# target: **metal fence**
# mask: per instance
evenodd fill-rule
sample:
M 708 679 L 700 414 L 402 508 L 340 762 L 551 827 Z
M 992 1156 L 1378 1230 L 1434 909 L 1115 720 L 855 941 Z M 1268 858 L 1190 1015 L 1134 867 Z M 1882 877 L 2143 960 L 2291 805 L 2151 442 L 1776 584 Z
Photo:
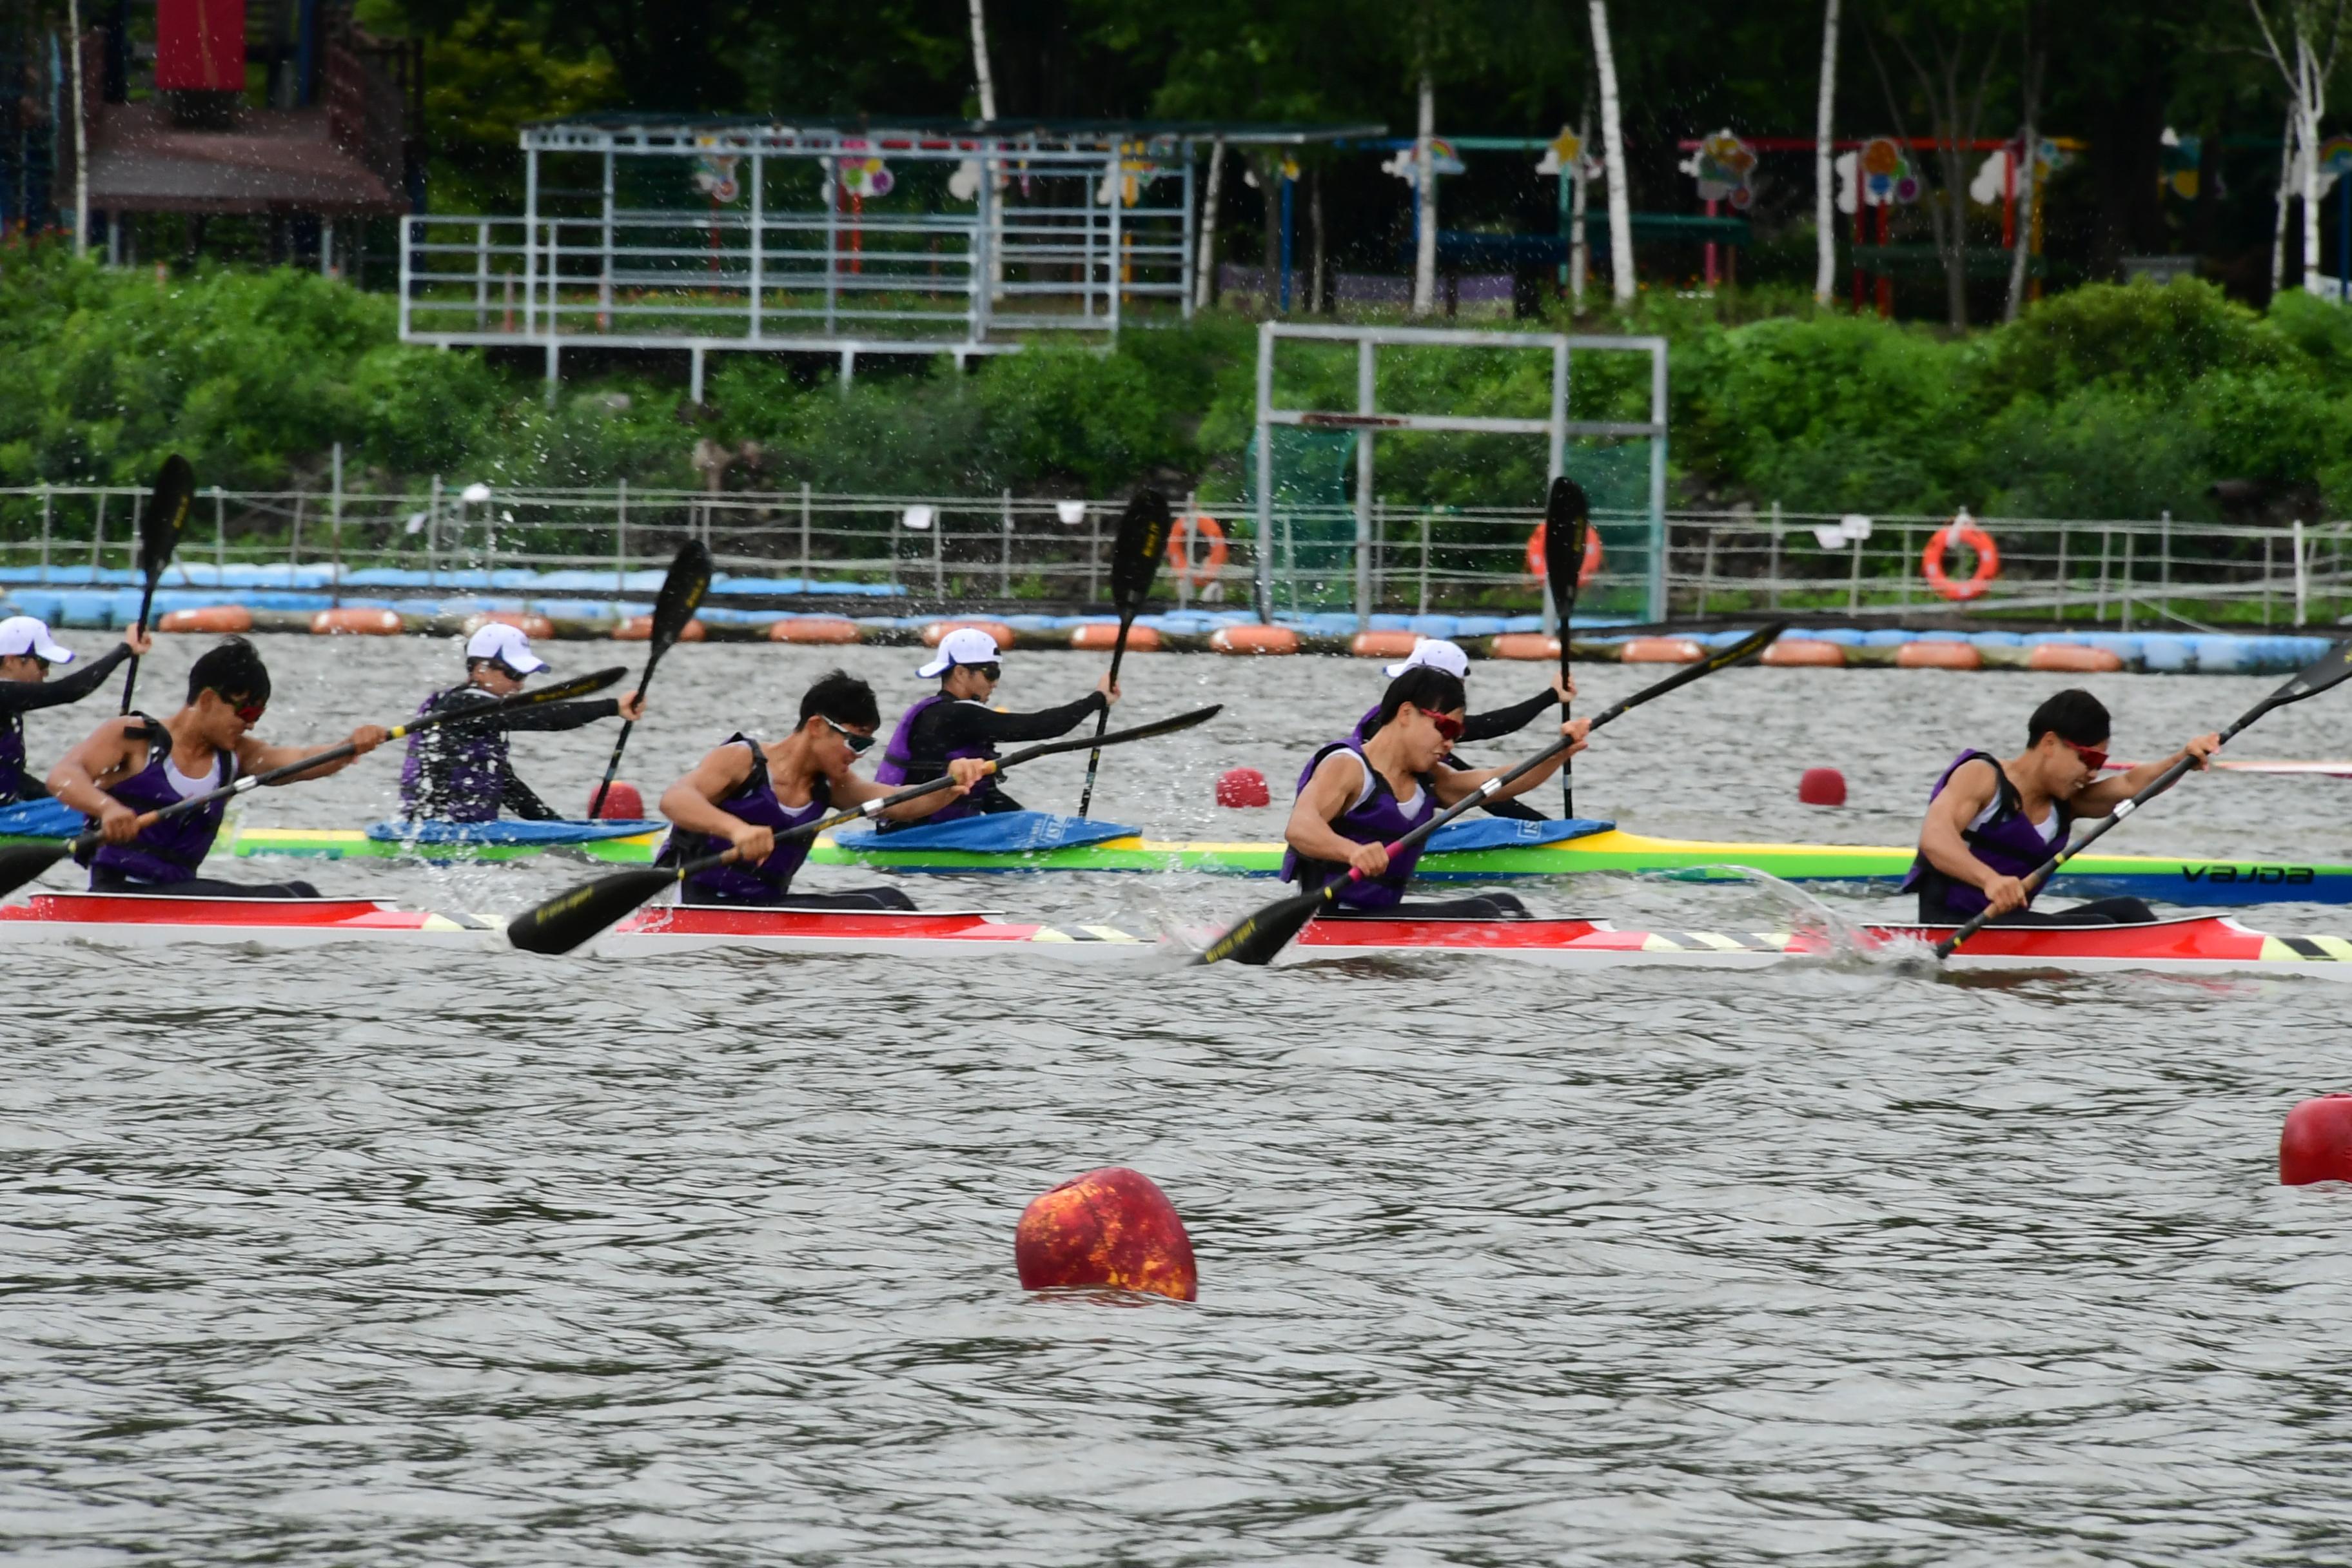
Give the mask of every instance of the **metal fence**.
M 999 495 L 945 497 L 604 489 L 516 489 L 434 482 L 415 491 L 202 491 L 183 540 L 174 580 L 199 585 L 236 581 L 236 568 L 277 568 L 332 590 L 372 567 L 424 574 L 391 592 L 644 596 L 628 574 L 660 568 L 686 536 L 704 540 L 725 574 L 765 580 L 770 596 L 858 589 L 942 606 L 1104 605 L 1120 502 Z M 1776 610 L 1881 621 L 1957 616 L 2137 628 L 2330 625 L 2352 613 L 2351 521 L 2262 528 L 2160 521 L 1975 520 L 1998 542 L 2000 571 L 1973 599 L 1941 597 L 1922 573 L 1928 543 L 1951 520 L 1916 515 L 1858 520 L 1823 514 L 1680 511 L 1666 515 L 1664 573 L 1670 615 L 1741 618 Z M 1353 508 L 1276 508 L 1269 572 L 1277 607 L 1358 614 L 1537 614 L 1543 594 L 1527 562 L 1535 509 L 1433 507 L 1377 498 L 1362 543 L 1324 543 Z M 37 487 L 0 489 L 0 586 L 114 582 L 133 566 L 142 491 L 126 488 Z M 1181 511 L 1207 521 L 1191 531 L 1186 571 L 1164 571 L 1156 601 L 1246 611 L 1257 606 L 1258 552 L 1250 504 L 1188 500 Z M 1580 614 L 1640 619 L 1648 603 L 1653 529 L 1643 514 L 1600 512 L 1601 562 L 1580 597 Z M 1968 552 L 1948 544 L 1948 576 L 1966 584 L 1974 569 Z

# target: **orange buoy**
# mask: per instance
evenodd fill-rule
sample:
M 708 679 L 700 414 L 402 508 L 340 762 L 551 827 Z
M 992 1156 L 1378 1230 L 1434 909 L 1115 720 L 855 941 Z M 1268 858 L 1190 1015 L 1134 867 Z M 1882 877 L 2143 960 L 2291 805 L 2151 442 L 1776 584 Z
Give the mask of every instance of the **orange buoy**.
M 922 644 L 928 647 L 936 647 L 949 632 L 968 627 L 976 628 L 989 635 L 1001 651 L 1010 649 L 1014 641 L 1014 632 L 1009 626 L 998 621 L 980 619 L 952 619 L 926 624 L 921 632 Z
M 593 812 L 598 789 L 592 787 L 589 792 L 588 804 L 592 816 L 602 819 L 623 820 L 643 820 L 646 816 L 641 793 L 634 784 L 616 779 L 606 791 L 601 813 Z
M 1225 532 L 1215 519 L 1204 513 L 1174 519 L 1165 552 L 1171 574 L 1197 589 L 1217 581 L 1230 556 Z M 1195 537 L 1206 542 L 1205 559 L 1196 563 L 1191 554 Z
M 1421 639 L 1416 634 L 1408 631 L 1367 629 L 1355 634 L 1349 649 L 1355 658 L 1402 658 L 1410 655 Z
M 1768 647 L 1759 661 L 1767 666 L 1809 668 L 1843 668 L 1847 662 L 1843 647 L 1838 644 L 1817 639 L 1782 637 Z
M 546 616 L 535 613 L 500 610 L 480 613 L 467 617 L 461 627 L 467 637 L 486 625 L 499 624 L 515 627 L 530 639 L 549 639 L 554 637 L 554 623 Z
M 1158 1186 L 1136 1170 L 1106 1166 L 1068 1181 L 1033 1200 L 1024 1211 L 1015 1234 L 1015 1263 L 1021 1285 L 1027 1289 L 1067 1288 L 1107 1289 L 1154 1293 L 1186 1301 L 1197 1299 L 1197 1269 L 1188 1234 L 1172 1205 Z
M 1562 648 L 1559 637 L 1538 633 L 1520 632 L 1498 634 L 1490 639 L 1488 648 L 1489 656 L 1500 659 L 1549 662 L 1558 662 Z
M 1940 596 L 1951 601 L 1965 601 L 1981 596 L 2000 572 L 2000 561 L 1996 542 L 1962 510 L 1948 527 L 1938 528 L 1930 535 L 1922 553 L 1922 574 L 1928 586 Z M 1965 547 L 1976 556 L 1972 576 L 1958 582 L 1952 581 L 1945 570 L 1944 558 L 1949 547 Z
M 1602 563 L 1603 550 L 1598 528 L 1587 528 L 1576 584 L 1580 589 L 1587 584 Z M 1545 541 L 1545 524 L 1538 523 L 1531 532 L 1525 550 L 1525 560 L 1528 574 L 1540 581 L 1548 577 L 1547 546 Z
M 1977 670 L 1984 668 L 1981 651 L 1973 644 L 1951 642 L 1915 642 L 1897 647 L 1895 662 L 1898 668 Z
M 613 640 L 628 641 L 649 641 L 652 634 L 652 616 L 648 615 L 629 617 L 614 628 L 611 635 Z M 678 641 L 690 643 L 706 641 L 707 630 L 698 618 L 689 618 L 682 628 Z
M 2352 1181 L 2352 1095 L 2339 1092 L 2301 1101 L 2291 1110 L 2283 1127 L 2279 1155 L 2279 1178 L 2282 1184 L 2298 1185 L 2327 1181 Z
M 1215 784 L 1215 802 L 1219 806 L 1233 808 L 1262 807 L 1270 805 L 1271 797 L 1267 781 L 1261 771 L 1246 767 L 1235 767 L 1220 775 Z
M 2113 649 L 2070 644 L 2041 644 L 2029 652 L 2028 668 L 2039 671 L 2094 673 L 2115 673 L 2125 668 L 2121 656 Z
M 1300 647 L 1300 636 L 1295 629 L 1284 626 L 1244 625 L 1220 628 L 1212 635 L 1209 644 L 1213 650 L 1227 654 L 1296 654 Z
M 1832 767 L 1807 768 L 1801 777 L 1799 797 L 1801 804 L 1819 806 L 1842 806 L 1847 800 L 1847 787 L 1842 773 Z
M 768 626 L 766 636 L 771 642 L 808 645 L 836 645 L 854 644 L 860 640 L 859 627 L 846 618 L 825 616 L 793 616 L 777 620 Z
M 1109 651 L 1117 643 L 1118 626 L 1114 624 L 1085 623 L 1072 628 L 1069 642 L 1071 648 L 1083 651 L 1094 650 Z M 1141 652 L 1160 651 L 1163 644 L 1158 628 L 1140 624 L 1130 626 L 1127 645 L 1129 651 Z
M 1704 647 L 1693 639 L 1669 637 L 1638 637 L 1628 640 L 1621 647 L 1620 660 L 1624 663 L 1661 663 L 1687 664 L 1699 662 L 1706 655 Z
M 242 634 L 251 631 L 254 623 L 251 611 L 244 605 L 228 605 L 185 608 L 166 612 L 157 622 L 155 629 L 159 634 Z
M 347 635 L 399 636 L 405 630 L 401 616 L 392 610 L 341 607 L 318 611 L 311 619 L 310 628 L 312 635 Z

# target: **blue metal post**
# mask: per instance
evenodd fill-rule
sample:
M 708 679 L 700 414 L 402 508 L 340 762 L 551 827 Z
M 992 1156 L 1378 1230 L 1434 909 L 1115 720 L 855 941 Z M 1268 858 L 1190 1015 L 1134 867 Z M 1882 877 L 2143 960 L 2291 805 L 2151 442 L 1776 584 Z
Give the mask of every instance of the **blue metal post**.
M 2337 174 L 2337 190 L 2339 200 L 2339 234 L 2338 237 L 2339 303 L 2352 302 L 2352 170 Z
M 1279 310 L 1286 314 L 1290 310 L 1293 263 L 1295 247 L 1294 198 L 1296 182 L 1286 163 L 1281 180 L 1280 199 L 1280 281 Z

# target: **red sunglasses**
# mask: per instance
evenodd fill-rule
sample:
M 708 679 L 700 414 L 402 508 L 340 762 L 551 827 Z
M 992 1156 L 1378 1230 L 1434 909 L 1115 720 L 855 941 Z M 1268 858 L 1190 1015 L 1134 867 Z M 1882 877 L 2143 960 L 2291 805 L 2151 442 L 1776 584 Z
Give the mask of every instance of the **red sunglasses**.
M 1444 713 L 1428 712 L 1427 716 L 1436 729 L 1442 740 L 1450 743 L 1458 741 L 1464 732 L 1464 721 Z
M 2062 742 L 2067 745 L 2095 775 L 2105 767 L 2109 754 L 2106 750 L 2085 747 L 2068 741 L 2062 736 Z

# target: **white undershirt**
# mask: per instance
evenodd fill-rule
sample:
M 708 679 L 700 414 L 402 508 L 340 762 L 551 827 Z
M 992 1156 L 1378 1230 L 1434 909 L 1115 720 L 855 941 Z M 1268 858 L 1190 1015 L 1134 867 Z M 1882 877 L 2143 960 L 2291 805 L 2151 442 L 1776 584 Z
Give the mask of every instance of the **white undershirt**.
M 202 778 L 191 778 L 177 768 L 175 761 L 167 754 L 163 780 L 180 799 L 184 800 L 210 792 L 219 786 L 221 768 L 216 752 L 210 770 Z
M 1373 773 L 1367 760 L 1355 752 L 1344 749 L 1332 754 L 1356 762 L 1365 774 L 1348 810 L 1353 810 L 1364 805 L 1371 796 L 1374 791 Z M 1414 815 L 1420 808 L 1423 791 L 1417 783 L 1412 795 L 1399 798 L 1399 807 L 1408 816 Z
M 2059 817 L 2053 805 L 2045 819 L 2037 823 L 2027 815 L 2026 819 L 2033 827 L 2045 845 L 2055 845 L 2060 831 Z M 1994 799 L 1973 817 L 1969 825 L 1969 831 L 1975 832 L 1986 826 L 2000 811 L 2001 802 L 1998 790 Z

